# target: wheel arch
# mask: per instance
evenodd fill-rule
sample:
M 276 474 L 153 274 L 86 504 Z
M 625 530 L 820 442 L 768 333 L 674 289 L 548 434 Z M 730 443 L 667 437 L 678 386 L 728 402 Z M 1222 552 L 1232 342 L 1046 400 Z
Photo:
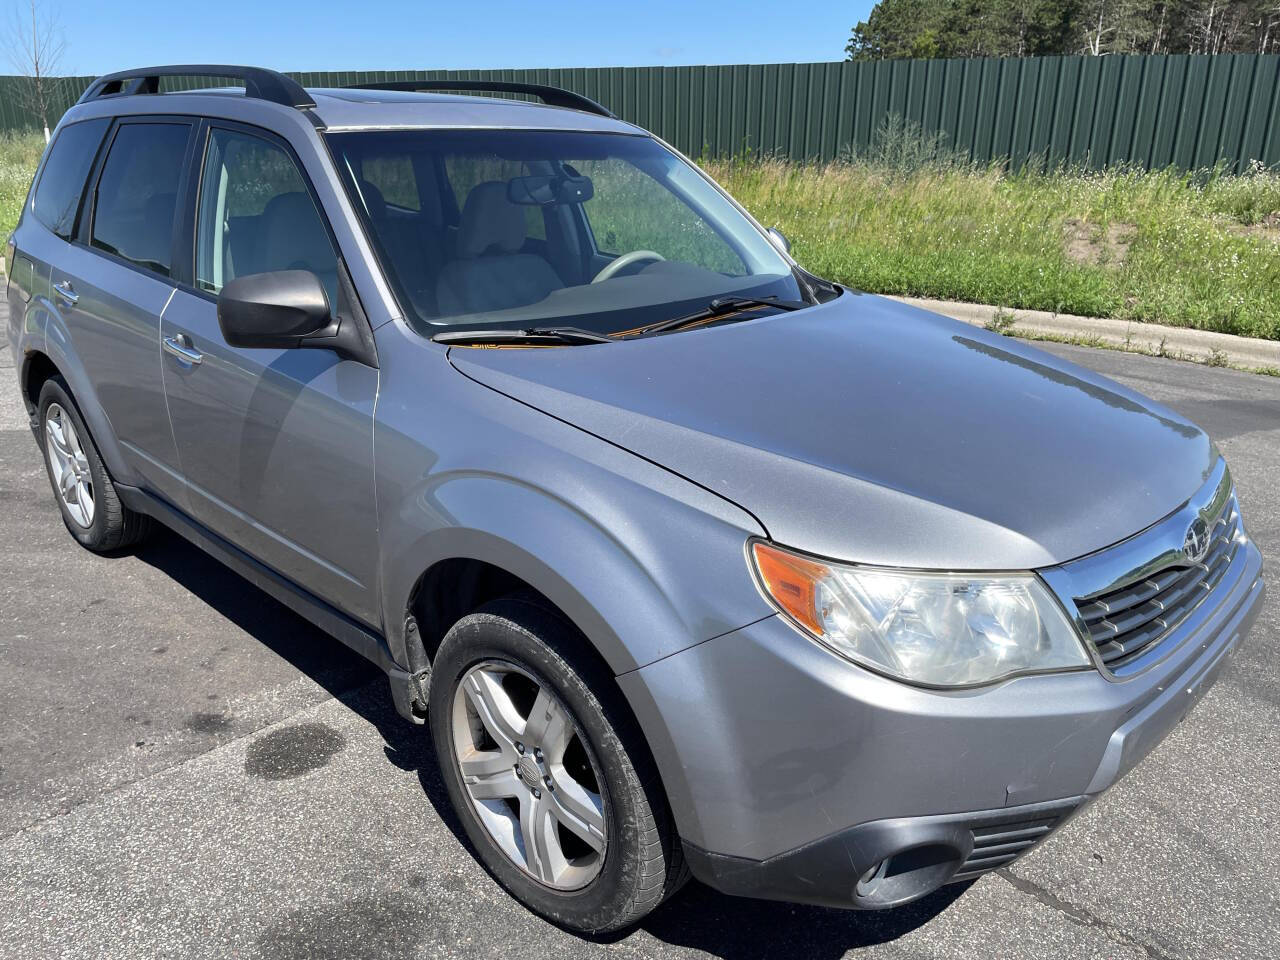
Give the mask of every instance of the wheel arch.
M 23 383 L 25 387 L 32 372 L 32 364 L 39 364 L 38 370 L 47 370 L 51 366 L 54 373 L 63 379 L 80 415 L 85 422 L 102 459 L 111 477 L 125 483 L 136 482 L 133 473 L 129 469 L 110 422 L 100 403 L 87 371 L 70 344 L 70 339 L 61 322 L 51 315 L 46 324 L 43 351 L 32 349 L 24 354 Z M 31 404 L 38 404 L 38 394 L 28 399 Z
M 63 374 L 48 354 L 38 350 L 31 350 L 23 355 L 20 377 L 24 402 L 28 413 L 33 419 L 36 415 L 40 391 L 47 380 Z
M 428 637 L 441 635 L 451 622 L 437 623 L 422 608 L 423 596 L 442 596 L 436 585 L 441 578 L 478 577 L 481 594 L 495 578 L 537 592 L 574 626 L 618 676 L 771 613 L 747 571 L 744 545 L 753 530 L 661 491 L 601 474 L 584 477 L 580 500 L 570 501 L 548 486 L 563 483 L 563 471 L 552 473 L 544 484 L 488 472 L 447 472 L 423 477 L 419 484 L 395 487 L 396 507 L 382 513 L 382 606 L 389 649 L 398 662 L 414 669 L 405 636 L 412 617 Z M 446 606 L 443 621 L 455 612 Z
M 656 768 L 664 793 L 679 795 L 683 776 L 680 758 L 660 742 L 662 733 L 638 722 L 643 715 L 621 678 L 643 667 L 772 613 L 749 573 L 744 545 L 761 532 L 749 517 L 718 498 L 658 468 L 627 461 L 604 469 L 596 459 L 520 456 L 524 476 L 511 476 L 510 460 L 520 454 L 519 439 L 507 442 L 499 435 L 467 449 L 465 470 L 414 455 L 407 470 L 389 453 L 380 486 L 381 586 L 384 631 L 392 657 L 406 668 L 406 679 L 425 676 L 430 666 L 428 652 L 468 604 L 452 599 L 433 620 L 424 606 L 461 585 L 467 600 L 500 592 L 533 591 L 573 627 L 586 655 L 597 658 L 636 730 Z M 683 831 L 682 811 L 673 808 L 677 829 Z
M 409 668 L 427 665 L 446 632 L 456 621 L 488 601 L 516 593 L 529 593 L 567 622 L 614 676 L 636 668 L 648 658 L 628 637 L 620 636 L 609 620 L 618 614 L 601 610 L 599 585 L 574 584 L 551 563 L 506 536 L 478 528 L 451 527 L 439 530 L 419 545 L 421 561 L 410 568 L 420 571 L 397 604 L 407 628 L 401 628 L 399 640 Z M 667 604 L 653 597 L 650 584 L 648 601 L 659 609 L 650 608 L 649 620 L 674 620 L 674 611 L 660 611 Z M 606 570 L 623 566 L 616 556 L 610 561 L 598 556 L 594 568 L 598 582 L 607 578 Z M 631 606 L 641 602 L 634 593 L 629 597 L 616 597 Z M 620 584 L 617 594 L 625 594 L 629 588 Z M 682 629 L 671 622 L 668 629 Z M 625 579 L 634 587 L 632 576 Z
M 681 773 L 662 762 L 623 685 L 619 681 L 615 671 L 598 646 L 554 599 L 520 577 L 488 561 L 456 556 L 437 561 L 419 578 L 407 609 L 412 618 L 423 625 L 406 640 L 419 651 L 410 655 L 411 664 L 422 654 L 429 663 L 449 629 L 466 615 L 494 601 L 510 597 L 535 605 L 568 627 L 569 648 L 559 651 L 589 685 L 632 752 L 643 752 L 631 759 L 640 769 L 652 771 L 653 782 L 678 834 L 681 825 L 667 783 L 677 777 L 677 790 L 686 791 Z M 444 603 L 433 611 L 429 608 L 443 599 Z

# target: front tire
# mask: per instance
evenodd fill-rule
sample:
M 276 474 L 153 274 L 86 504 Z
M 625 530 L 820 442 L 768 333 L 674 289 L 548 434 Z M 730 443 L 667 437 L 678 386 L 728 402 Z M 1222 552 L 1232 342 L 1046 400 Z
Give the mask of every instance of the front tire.
M 580 638 L 558 616 L 529 599 L 510 598 L 496 601 L 459 621 L 446 635 L 433 662 L 429 707 L 430 728 L 449 796 L 482 863 L 509 892 L 533 911 L 568 929 L 596 934 L 634 924 L 680 887 L 688 875 L 655 769 L 606 672 L 578 653 Z
M 150 518 L 130 510 L 122 504 L 95 444 L 62 377 L 52 377 L 43 384 L 37 404 L 39 439 L 53 491 L 66 528 L 80 544 L 95 552 L 108 552 L 140 542 L 150 530 Z

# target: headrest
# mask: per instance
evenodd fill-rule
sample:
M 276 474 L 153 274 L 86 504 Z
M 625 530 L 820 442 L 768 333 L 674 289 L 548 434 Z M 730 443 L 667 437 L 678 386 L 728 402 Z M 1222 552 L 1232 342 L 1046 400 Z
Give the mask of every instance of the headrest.
M 263 212 L 264 229 L 262 257 L 264 271 L 290 269 L 308 269 L 314 272 L 330 271 L 334 269 L 335 255 L 328 235 L 309 195 L 301 191 L 276 195 L 267 204 Z
M 508 184 L 504 181 L 487 181 L 476 185 L 467 196 L 462 213 L 458 241 L 458 252 L 461 257 L 476 257 L 494 248 L 501 253 L 515 253 L 523 246 L 526 234 L 525 209 L 512 203 L 507 196 Z

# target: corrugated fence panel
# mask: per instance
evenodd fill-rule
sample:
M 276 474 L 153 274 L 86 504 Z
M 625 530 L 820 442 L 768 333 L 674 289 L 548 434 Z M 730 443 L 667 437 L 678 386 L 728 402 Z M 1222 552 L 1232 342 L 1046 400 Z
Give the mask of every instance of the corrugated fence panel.
M 660 67 L 445 71 L 390 71 L 292 74 L 307 86 L 321 87 L 396 80 L 454 79 L 523 81 L 561 86 L 586 94 L 693 155 L 775 155 L 803 161 L 824 160 L 874 149 L 879 133 L 892 118 L 917 126 L 980 163 L 1114 165 L 1196 168 L 1223 162 L 1240 171 L 1255 161 L 1280 166 L 1280 55 L 1233 54 L 1216 56 L 1039 57 L 1023 59 L 934 60 Z M 0 76 L 0 131 L 37 128 L 25 78 Z M 77 99 L 92 77 L 53 78 L 53 120 Z M 224 80 L 166 77 L 162 89 L 175 91 L 225 84 Z

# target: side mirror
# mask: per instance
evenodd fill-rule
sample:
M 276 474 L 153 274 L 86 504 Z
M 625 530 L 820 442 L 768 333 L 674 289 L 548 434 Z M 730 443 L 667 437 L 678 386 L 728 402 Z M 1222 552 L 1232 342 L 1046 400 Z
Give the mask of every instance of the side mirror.
M 306 338 L 328 330 L 334 323 L 327 294 L 319 278 L 313 272 L 302 270 L 286 270 L 244 276 L 233 279 L 222 288 L 217 301 L 217 316 L 224 339 L 230 346 L 256 348 L 291 348 L 303 346 Z
M 769 237 L 776 247 L 789 256 L 791 252 L 791 246 L 790 242 L 787 238 L 780 230 L 775 227 L 771 227 L 766 230 Z

